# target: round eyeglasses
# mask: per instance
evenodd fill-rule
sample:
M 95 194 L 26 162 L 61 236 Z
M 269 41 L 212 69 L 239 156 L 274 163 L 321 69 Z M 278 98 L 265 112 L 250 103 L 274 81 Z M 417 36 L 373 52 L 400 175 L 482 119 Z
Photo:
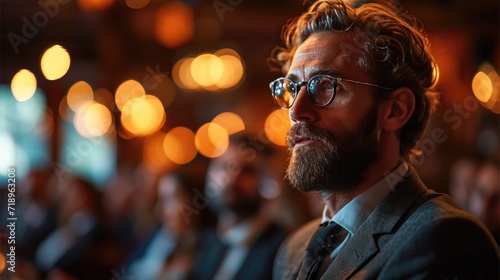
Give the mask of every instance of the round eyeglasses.
M 306 90 L 309 98 L 313 104 L 319 107 L 324 107 L 330 105 L 335 96 L 339 83 L 345 82 L 363 85 L 377 88 L 385 90 L 392 91 L 393 89 L 366 82 L 345 79 L 324 74 L 313 76 L 309 81 L 296 82 L 288 78 L 280 78 L 270 83 L 271 92 L 275 103 L 283 109 L 288 109 L 292 107 L 302 86 L 306 86 Z

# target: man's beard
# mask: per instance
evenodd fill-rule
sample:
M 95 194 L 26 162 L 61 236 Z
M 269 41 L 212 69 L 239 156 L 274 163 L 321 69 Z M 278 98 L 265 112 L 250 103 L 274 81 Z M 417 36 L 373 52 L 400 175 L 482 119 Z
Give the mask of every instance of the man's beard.
M 261 196 L 246 196 L 240 193 L 238 193 L 236 199 L 228 199 L 225 197 L 228 190 L 220 189 L 218 194 L 212 198 L 210 202 L 209 207 L 214 211 L 219 214 L 228 213 L 228 212 L 234 214 L 238 216 L 251 216 L 259 212 L 262 202 Z M 232 188 L 230 185 L 226 188 Z M 234 191 L 239 192 L 237 190 Z
M 232 203 L 225 206 L 232 211 L 235 214 L 241 216 L 250 216 L 254 215 L 259 212 L 259 210 L 261 206 L 261 199 L 257 197 L 251 197 L 253 198 L 241 199 L 236 203 Z
M 245 185 L 245 183 L 240 184 L 236 181 L 227 185 L 222 191 L 220 195 L 225 209 L 230 211 L 234 214 L 241 216 L 249 216 L 253 215 L 259 211 L 261 204 L 261 198 L 258 191 L 245 192 L 243 189 L 252 189 L 254 190 L 259 188 L 258 183 Z
M 378 158 L 380 145 L 376 133 L 377 107 L 373 107 L 362 120 L 361 124 L 346 135 L 340 136 L 329 130 L 319 129 L 308 123 L 299 123 L 291 127 L 287 135 L 287 142 L 292 154 L 288 166 L 286 175 L 292 187 L 304 192 L 313 191 L 327 191 L 331 190 L 344 191 L 351 190 L 364 179 L 364 174 L 368 168 Z M 293 138 L 296 134 L 305 137 L 311 140 L 318 141 L 320 145 L 303 146 L 293 149 Z

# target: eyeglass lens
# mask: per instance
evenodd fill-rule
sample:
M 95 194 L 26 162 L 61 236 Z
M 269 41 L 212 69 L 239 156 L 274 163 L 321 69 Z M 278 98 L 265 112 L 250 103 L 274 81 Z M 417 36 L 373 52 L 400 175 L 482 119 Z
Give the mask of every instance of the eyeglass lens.
M 324 76 L 317 76 L 309 81 L 308 86 L 308 92 L 309 96 L 315 105 L 320 106 L 324 106 L 328 105 L 331 101 L 335 93 L 336 89 L 336 81 L 330 77 Z
M 337 81 L 333 78 L 328 76 L 319 75 L 312 78 L 307 84 L 307 92 L 308 96 L 313 103 L 318 106 L 326 106 L 333 100 L 336 90 Z M 292 80 L 285 78 L 280 78 L 273 84 L 272 88 L 274 99 L 279 106 L 283 108 L 290 108 L 293 104 L 300 90 L 300 83 L 293 82 Z

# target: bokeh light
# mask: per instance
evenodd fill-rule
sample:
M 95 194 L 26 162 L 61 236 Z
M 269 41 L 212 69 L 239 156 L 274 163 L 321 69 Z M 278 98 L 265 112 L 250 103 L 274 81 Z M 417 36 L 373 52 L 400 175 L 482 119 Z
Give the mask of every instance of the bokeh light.
M 151 1 L 152 0 L 127 0 L 125 1 L 127 6 L 133 9 L 139 9 L 143 8 L 148 5 Z
M 472 83 L 472 89 L 475 96 L 480 102 L 482 106 L 494 113 L 500 114 L 500 77 L 495 69 L 488 63 L 483 63 L 474 77 Z
M 140 83 L 135 80 L 127 80 L 120 84 L 117 89 L 115 93 L 115 103 L 119 110 L 123 110 L 124 105 L 131 100 L 136 98 L 145 96 L 146 94 L 144 87 Z
M 147 96 L 131 99 L 123 107 L 121 117 L 121 123 L 123 127 L 129 133 L 135 136 L 144 136 L 152 134 L 158 131 L 162 127 L 165 122 L 166 116 L 164 108 L 161 102 L 157 97 L 150 95 L 145 95 Z
M 173 70 L 172 76 L 175 84 L 181 88 L 186 89 L 195 90 L 202 89 L 196 82 L 193 77 L 191 73 L 191 64 L 194 58 L 185 58 L 180 60 L 174 65 Z
M 190 7 L 179 1 L 172 1 L 165 4 L 156 11 L 155 20 L 155 36 L 158 42 L 163 45 L 170 48 L 178 48 L 191 40 L 194 33 L 194 16 Z
M 35 93 L 37 87 L 37 83 L 35 75 L 30 71 L 26 69 L 22 69 L 16 73 L 12 79 L 11 84 L 11 90 L 15 99 L 18 101 L 23 102 L 29 100 Z
M 487 102 L 491 97 L 493 89 L 492 83 L 488 76 L 483 72 L 478 72 L 473 79 L 472 86 L 472 87 L 474 94 L 479 101 L 483 102 Z
M 79 109 L 74 116 L 74 124 L 75 128 L 79 134 L 86 138 L 95 137 L 101 136 L 107 133 L 110 129 L 113 122 L 111 113 L 108 108 L 101 104 L 93 101 L 89 101 L 82 105 Z
M 111 113 L 108 108 L 101 104 L 97 103 L 92 103 L 86 111 L 84 118 L 85 127 L 91 136 L 101 136 L 108 132 L 112 124 L 112 117 Z
M 236 58 L 241 59 L 241 58 L 237 51 L 234 50 L 230 48 L 225 48 L 218 50 L 215 53 L 214 51 L 214 55 L 219 56 L 217 57 L 228 55 L 228 56 L 232 56 Z
M 41 69 L 43 74 L 47 80 L 55 80 L 59 79 L 65 75 L 69 69 L 71 63 L 71 59 L 69 54 L 66 49 L 59 45 L 54 45 L 46 50 L 43 54 L 41 60 Z
M 245 130 L 245 125 L 242 118 L 238 115 L 232 112 L 223 112 L 215 117 L 212 121 L 212 123 L 214 123 L 218 124 L 223 127 L 227 131 L 228 135 L 231 135 L 241 131 Z
M 82 104 L 86 103 L 94 100 L 94 94 L 91 86 L 87 82 L 83 81 L 79 81 L 72 85 L 68 91 L 66 99 L 69 107 L 73 112 L 77 112 Z
M 191 74 L 197 84 L 198 83 L 201 87 L 210 90 L 217 90 L 217 86 L 216 88 L 215 85 L 221 78 L 223 74 L 224 70 L 224 66 L 221 61 L 218 57 L 212 54 L 201 54 L 194 59 L 191 64 Z
M 221 49 L 213 54 L 207 53 L 201 54 L 193 58 L 184 58 L 177 61 L 172 70 L 174 83 L 181 88 L 192 90 L 199 90 L 218 91 L 231 88 L 237 86 L 242 80 L 244 76 L 244 67 L 241 58 L 236 51 L 229 49 Z
M 102 11 L 110 7 L 115 1 L 116 0 L 77 0 L 77 3 L 80 8 L 85 11 Z
M 173 162 L 179 164 L 185 164 L 190 162 L 197 156 L 197 151 L 195 145 L 195 133 L 188 128 L 184 127 L 176 127 L 169 131 L 166 135 L 163 144 L 163 148 L 168 158 Z
M 290 127 L 290 122 L 288 114 L 288 110 L 278 109 L 274 111 L 266 118 L 264 131 L 266 135 L 271 142 L 279 146 L 286 146 L 286 134 Z
M 234 56 L 230 55 L 225 55 L 218 57 L 222 62 L 224 66 L 224 74 L 220 80 L 215 83 L 220 88 L 230 88 L 235 86 L 241 81 L 244 74 L 244 69 L 242 63 L 240 59 Z
M 152 171 L 160 174 L 168 171 L 175 167 L 175 163 L 169 160 L 166 155 L 163 148 L 163 142 L 166 135 L 164 132 L 160 131 L 149 137 L 144 141 L 143 157 L 143 161 L 146 167 Z
M 206 157 L 211 158 L 215 158 L 221 155 L 226 151 L 229 144 L 229 136 L 224 128 L 218 124 L 214 123 L 206 123 L 200 127 L 197 131 L 195 135 L 195 144 L 197 149 L 199 153 Z
M 94 102 L 95 101 L 87 101 L 79 106 L 78 110 L 75 113 L 73 117 L 73 124 L 77 132 L 82 136 L 86 138 L 88 138 L 92 137 L 92 136 L 87 129 L 86 125 L 85 124 L 85 116 L 89 108 Z
M 220 80 L 215 84 L 221 88 L 230 88 L 236 86 L 242 79 L 244 75 L 244 67 L 240 55 L 234 50 L 228 48 L 224 48 L 214 53 L 214 55 L 218 56 L 222 62 L 224 66 L 224 74 Z

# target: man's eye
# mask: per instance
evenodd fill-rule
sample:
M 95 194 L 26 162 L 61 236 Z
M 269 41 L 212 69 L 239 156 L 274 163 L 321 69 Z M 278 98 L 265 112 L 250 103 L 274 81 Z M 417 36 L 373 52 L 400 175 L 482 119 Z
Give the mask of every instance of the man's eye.
M 319 89 L 323 92 L 330 92 L 334 90 L 335 89 L 335 85 L 334 82 L 326 79 L 322 79 L 324 80 L 319 81 L 318 89 Z
M 324 80 L 322 86 L 323 86 L 325 90 L 330 90 L 334 88 L 334 83 L 330 81 Z

